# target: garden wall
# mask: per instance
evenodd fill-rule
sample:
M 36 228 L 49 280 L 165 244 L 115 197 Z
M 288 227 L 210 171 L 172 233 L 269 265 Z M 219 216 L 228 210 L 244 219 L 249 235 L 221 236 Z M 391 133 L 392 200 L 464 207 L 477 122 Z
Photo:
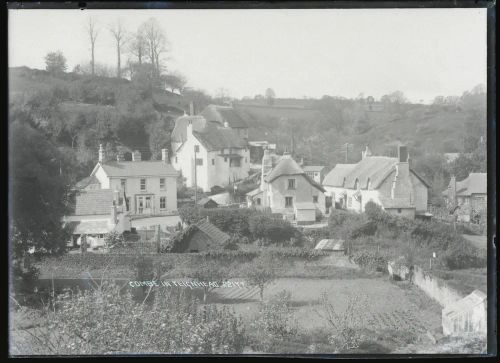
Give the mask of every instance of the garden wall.
M 443 307 L 447 305 L 463 298 L 464 296 L 460 293 L 454 289 L 448 286 L 445 281 L 430 274 L 419 267 L 415 265 L 414 274 L 414 284 L 424 291 L 427 295 L 437 301 Z

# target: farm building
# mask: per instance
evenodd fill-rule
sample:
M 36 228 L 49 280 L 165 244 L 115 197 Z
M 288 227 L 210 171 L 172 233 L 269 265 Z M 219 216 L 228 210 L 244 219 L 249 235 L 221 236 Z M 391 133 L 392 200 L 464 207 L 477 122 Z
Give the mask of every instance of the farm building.
M 315 247 L 316 250 L 330 251 L 333 252 L 344 252 L 345 250 L 345 245 L 344 240 L 338 239 L 321 239 Z
M 197 200 L 197 205 L 204 208 L 216 208 L 218 205 L 219 204 L 212 199 L 208 197 L 204 197 L 206 198 L 203 198 L 198 201 Z
M 176 236 L 177 240 L 172 248 L 171 252 L 192 252 L 200 252 L 210 250 L 222 249 L 225 243 L 229 240 L 230 236 L 225 233 L 212 224 L 207 220 L 205 219 L 191 225 L 181 232 Z
M 442 312 L 442 319 L 443 335 L 461 335 L 473 333 L 480 334 L 486 334 L 487 328 L 487 322 L 486 318 L 487 314 L 487 298 L 486 294 L 479 290 L 475 290 L 470 294 L 462 299 L 445 307 Z
M 429 184 L 424 180 L 411 168 L 409 154 L 406 146 L 398 146 L 398 158 L 382 156 L 373 156 L 368 148 L 362 153 L 362 160 L 356 164 L 337 164 L 326 176 L 323 181 L 323 185 L 337 208 L 360 212 L 364 212 L 366 204 L 371 201 L 379 205 L 389 213 L 411 218 L 431 216 L 427 211 Z

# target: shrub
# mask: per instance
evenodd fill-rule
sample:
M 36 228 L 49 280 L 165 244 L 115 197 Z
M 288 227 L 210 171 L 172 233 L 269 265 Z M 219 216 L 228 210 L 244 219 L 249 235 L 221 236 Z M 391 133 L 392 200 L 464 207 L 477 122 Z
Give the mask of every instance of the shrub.
M 254 238 L 264 240 L 275 242 L 281 242 L 289 240 L 293 237 L 297 236 L 297 231 L 288 221 L 274 218 L 264 214 L 251 216 L 249 223 L 249 229 Z
M 481 256 L 476 248 L 472 246 L 468 243 L 464 241 L 464 242 L 452 245 L 450 249 L 441 257 L 446 267 L 452 270 L 470 268 L 482 267 L 486 267 L 486 260 L 485 256 Z
M 285 290 L 272 297 L 267 303 L 261 302 L 259 307 L 259 311 L 253 320 L 251 326 L 254 330 L 252 338 L 253 345 L 259 350 L 268 351 L 274 346 L 279 345 L 279 342 L 287 341 L 298 335 L 298 325 L 296 320 L 293 315 L 291 308 L 291 294 Z
M 379 253 L 371 251 L 358 251 L 354 252 L 351 258 L 356 264 L 363 268 L 370 270 L 385 272 L 387 269 L 388 258 L 383 256 Z
M 276 279 L 276 275 L 273 268 L 274 266 L 272 258 L 268 256 L 260 256 L 251 263 L 245 266 L 241 272 L 249 285 L 258 287 L 261 301 L 263 301 L 264 297 L 264 287 Z
M 326 292 L 322 292 L 320 299 L 320 310 L 314 310 L 328 325 L 330 332 L 329 340 L 331 344 L 338 347 L 340 351 L 350 350 L 358 348 L 361 342 L 362 338 L 360 331 L 366 326 L 363 313 L 367 308 L 366 302 L 357 295 L 353 295 L 349 297 L 346 309 L 340 312 L 334 305 L 329 302 Z
M 56 311 L 47 310 L 40 328 L 32 329 L 30 335 L 35 337 L 30 348 L 38 354 L 69 354 L 74 355 L 124 353 L 193 353 L 216 354 L 236 354 L 242 352 L 246 342 L 246 336 L 242 320 L 226 307 L 222 308 L 213 305 L 198 307 L 195 299 L 180 291 L 163 289 L 151 306 L 135 303 L 129 291 L 121 294 L 119 285 L 104 283 L 98 289 L 58 296 L 56 300 Z
M 230 237 L 230 239 L 225 242 L 223 248 L 225 250 L 237 250 L 239 249 L 238 244 L 239 243 L 241 239 L 238 236 L 234 235 Z
M 105 239 L 104 237 L 105 244 L 107 248 L 123 246 L 124 242 L 124 238 L 122 234 L 121 234 L 116 231 L 111 231 L 110 233 L 106 234 Z

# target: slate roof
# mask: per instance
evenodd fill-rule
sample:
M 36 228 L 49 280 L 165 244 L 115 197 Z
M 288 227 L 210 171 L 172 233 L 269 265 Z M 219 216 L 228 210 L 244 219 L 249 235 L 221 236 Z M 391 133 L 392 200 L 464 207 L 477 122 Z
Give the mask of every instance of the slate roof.
M 234 148 L 241 149 L 245 148 L 247 144 L 235 131 L 230 128 L 220 127 L 213 125 L 207 125 L 203 130 L 199 131 L 193 131 L 193 134 L 208 151 L 212 151 L 219 150 L 226 148 Z
M 487 295 L 483 292 L 479 290 L 474 290 L 473 292 L 462 299 L 447 306 L 443 309 L 443 315 L 449 316 L 461 313 L 465 313 L 479 304 L 483 303 L 487 299 Z
M 269 173 L 265 178 L 266 182 L 270 183 L 277 178 L 283 175 L 301 175 L 312 185 L 321 191 L 325 193 L 325 189 L 319 184 L 312 179 L 307 175 L 293 158 L 289 155 L 283 155 L 279 161 L 273 169 Z
M 339 187 L 343 186 L 344 177 L 348 175 L 352 171 L 356 164 L 337 164 L 325 177 L 323 181 L 323 186 Z
M 71 230 L 73 234 L 105 234 L 111 231 L 106 220 L 95 220 L 93 221 L 76 221 L 68 222 L 67 225 Z
M 257 188 L 245 194 L 251 197 L 253 197 L 263 192 L 259 189 L 261 188 Z
M 72 206 L 72 215 L 107 215 L 111 213 L 111 208 L 113 204 L 113 193 L 111 189 L 99 189 L 97 190 L 83 190 L 76 192 L 74 198 L 74 202 Z
M 193 131 L 199 131 L 203 129 L 208 123 L 206 119 L 202 116 L 182 116 L 176 119 L 174 129 L 172 130 L 171 137 L 172 142 L 181 143 L 186 141 L 187 135 L 187 125 L 191 122 L 193 126 Z
M 97 178 L 93 175 L 90 176 L 85 178 L 79 181 L 75 184 L 75 188 L 78 189 L 83 189 L 92 184 L 100 184 Z
M 197 204 L 200 205 L 204 205 L 209 202 L 211 201 L 212 202 L 216 204 L 218 203 L 216 202 L 210 198 L 209 197 L 205 197 L 197 201 Z
M 234 128 L 249 128 L 245 120 L 238 111 L 233 108 L 229 106 L 209 105 L 199 114 L 205 117 L 209 121 L 213 121 L 218 122 L 222 127 L 225 121 L 228 122 L 229 127 Z
M 173 168 L 171 164 L 165 163 L 162 161 L 125 161 L 121 162 L 107 162 L 101 165 L 108 177 L 128 177 L 151 176 L 177 176 L 178 172 Z
M 310 165 L 312 166 L 303 166 L 302 169 L 306 172 L 318 172 L 322 171 L 325 167 L 326 166 L 314 166 Z
M 196 223 L 195 226 L 214 242 L 221 245 L 225 243 L 226 241 L 230 239 L 230 236 L 216 227 L 216 226 L 209 222 L 205 219 L 203 219 Z
M 456 187 L 457 195 L 462 196 L 469 196 L 472 194 L 487 194 L 487 173 L 470 173 L 468 177 L 462 181 L 456 183 Z
M 341 251 L 343 251 L 345 248 L 344 244 L 344 240 L 338 239 L 321 239 L 315 247 L 315 249 L 320 250 Z

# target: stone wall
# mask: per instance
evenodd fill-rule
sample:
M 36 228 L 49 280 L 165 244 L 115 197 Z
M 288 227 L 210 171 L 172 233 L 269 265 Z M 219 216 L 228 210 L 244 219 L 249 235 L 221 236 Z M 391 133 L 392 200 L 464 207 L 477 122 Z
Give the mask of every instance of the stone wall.
M 430 274 L 419 267 L 415 265 L 414 274 L 414 284 L 424 291 L 427 295 L 437 301 L 443 307 L 449 304 L 457 301 L 463 298 L 463 294 L 460 293 L 447 285 L 445 281 Z

